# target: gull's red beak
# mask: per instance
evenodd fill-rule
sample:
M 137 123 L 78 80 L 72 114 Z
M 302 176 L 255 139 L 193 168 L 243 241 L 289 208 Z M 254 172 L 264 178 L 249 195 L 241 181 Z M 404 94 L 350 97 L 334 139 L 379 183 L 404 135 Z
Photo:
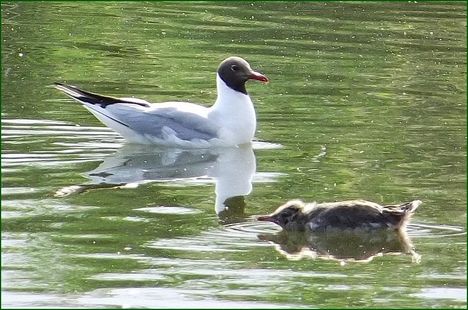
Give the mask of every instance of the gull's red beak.
M 263 83 L 267 83 L 269 82 L 268 78 L 264 75 L 258 72 L 254 71 L 252 71 L 249 76 L 249 79 L 257 80 L 262 82 Z

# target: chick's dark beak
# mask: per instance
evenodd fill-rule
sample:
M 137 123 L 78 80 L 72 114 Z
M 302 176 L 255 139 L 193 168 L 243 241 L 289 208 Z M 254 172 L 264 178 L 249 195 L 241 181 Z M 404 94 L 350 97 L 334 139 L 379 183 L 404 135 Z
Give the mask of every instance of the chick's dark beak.
M 264 221 L 276 223 L 276 219 L 272 216 L 268 215 L 261 215 L 263 216 L 258 216 L 257 219 L 259 221 Z

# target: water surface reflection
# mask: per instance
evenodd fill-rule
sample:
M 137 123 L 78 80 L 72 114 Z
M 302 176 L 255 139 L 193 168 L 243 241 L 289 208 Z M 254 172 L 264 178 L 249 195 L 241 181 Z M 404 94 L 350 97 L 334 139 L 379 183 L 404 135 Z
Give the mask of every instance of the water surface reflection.
M 55 197 L 62 197 L 95 189 L 118 187 L 136 187 L 147 182 L 160 182 L 186 185 L 215 182 L 215 213 L 225 222 L 231 222 L 235 219 L 243 218 L 245 206 L 244 196 L 249 195 L 252 190 L 252 182 L 256 173 L 256 160 L 252 144 L 243 145 L 238 147 L 228 148 L 194 149 L 164 148 L 145 145 L 126 144 L 116 152 L 106 157 L 98 167 L 84 174 L 90 181 L 84 184 L 68 186 L 60 189 L 55 193 Z M 256 176 L 264 181 L 277 177 L 279 173 L 261 173 Z M 258 143 L 264 148 L 269 147 L 267 143 Z
M 282 231 L 276 234 L 259 234 L 258 239 L 273 242 L 277 251 L 286 257 L 291 260 L 299 260 L 305 258 L 319 258 L 339 261 L 343 264 L 347 262 L 357 261 L 360 262 L 370 262 L 374 257 L 381 256 L 385 254 L 411 254 L 413 262 L 419 263 L 421 257 L 415 251 L 408 234 L 405 230 L 391 231 L 382 230 L 371 232 L 363 232 L 347 231 L 319 233 L 293 232 Z

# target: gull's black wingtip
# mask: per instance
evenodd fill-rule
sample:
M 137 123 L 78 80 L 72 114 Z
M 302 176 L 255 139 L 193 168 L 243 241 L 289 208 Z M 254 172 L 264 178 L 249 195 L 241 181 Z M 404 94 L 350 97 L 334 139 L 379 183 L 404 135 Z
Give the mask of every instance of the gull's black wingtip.
M 59 89 L 61 87 L 67 88 L 72 86 L 69 86 L 69 85 L 59 82 L 52 82 L 54 83 L 48 86 L 53 87 L 57 89 Z
M 56 87 L 59 86 L 63 87 L 76 88 L 75 86 L 69 85 L 64 83 L 58 82 L 54 82 L 52 86 Z

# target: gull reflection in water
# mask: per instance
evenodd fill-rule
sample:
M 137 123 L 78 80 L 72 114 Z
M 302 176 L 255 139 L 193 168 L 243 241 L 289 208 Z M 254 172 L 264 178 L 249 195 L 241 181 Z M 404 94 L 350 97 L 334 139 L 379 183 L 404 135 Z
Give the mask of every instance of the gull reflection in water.
M 141 184 L 151 182 L 188 182 L 186 184 L 215 183 L 215 191 L 216 197 L 215 210 L 222 221 L 231 222 L 244 217 L 245 202 L 244 197 L 252 191 L 252 181 L 256 172 L 256 159 L 251 145 L 229 148 L 203 149 L 192 149 L 160 148 L 153 146 L 126 144 L 115 153 L 109 156 L 95 169 L 85 174 L 90 181 L 86 184 L 70 186 L 58 190 L 55 195 L 61 197 L 82 192 L 93 189 L 115 187 L 135 187 Z M 259 178 L 267 181 L 276 174 L 266 173 Z
M 414 263 L 420 263 L 420 255 L 416 253 L 405 228 L 396 231 L 390 230 L 378 230 L 370 232 L 366 232 L 357 230 L 344 230 L 328 231 L 319 233 L 303 232 L 292 232 L 284 230 L 275 234 L 259 234 L 258 239 L 273 242 L 277 251 L 290 260 L 299 260 L 305 258 L 310 258 L 314 259 L 318 258 L 338 261 L 343 265 L 349 262 L 370 262 L 375 257 L 392 254 L 394 255 L 403 254 L 409 254 Z

